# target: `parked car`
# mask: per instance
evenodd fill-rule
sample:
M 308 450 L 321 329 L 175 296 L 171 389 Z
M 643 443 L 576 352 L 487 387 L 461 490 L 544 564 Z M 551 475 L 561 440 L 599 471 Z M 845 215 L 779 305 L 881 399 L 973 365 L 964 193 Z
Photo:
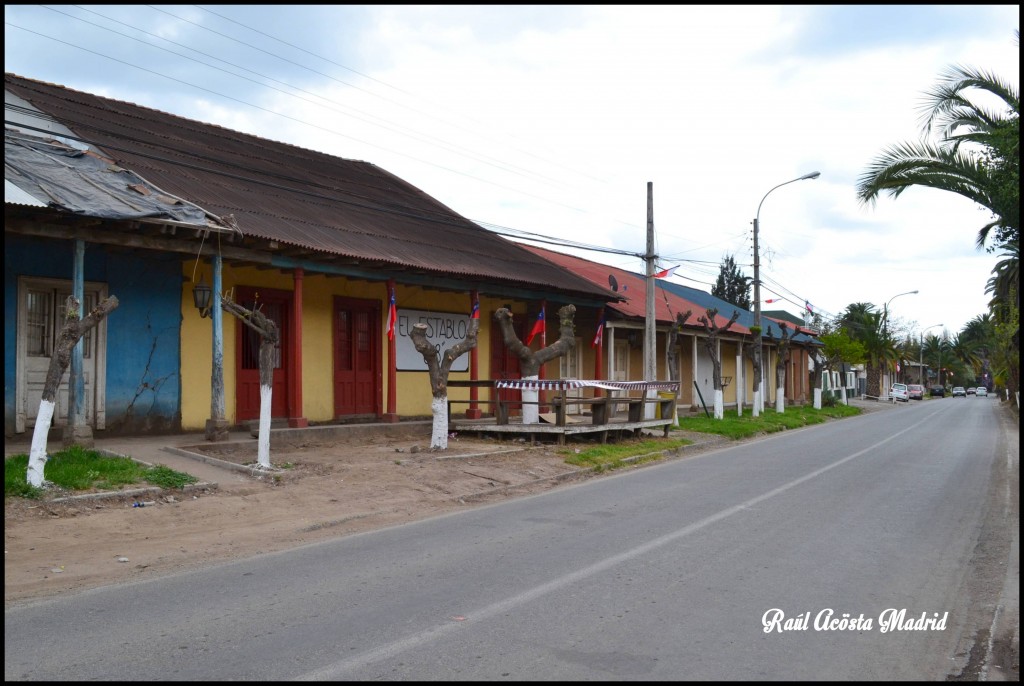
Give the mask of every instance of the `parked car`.
M 964 387 L 954 387 L 952 390 L 952 397 L 966 397 L 967 393 Z
M 945 397 L 945 387 L 941 385 L 935 385 L 930 388 L 930 395 L 933 397 Z
M 919 384 L 909 384 L 908 387 L 909 398 L 912 399 L 922 400 L 924 396 L 924 386 Z
M 972 395 L 976 394 L 976 388 L 974 387 L 968 387 L 966 390 L 967 395 Z
M 976 396 L 979 397 L 987 397 L 987 388 L 983 387 L 977 387 L 976 392 Z
M 890 390 L 890 395 L 892 399 L 898 401 L 909 402 L 909 390 L 907 385 L 902 383 L 894 383 Z

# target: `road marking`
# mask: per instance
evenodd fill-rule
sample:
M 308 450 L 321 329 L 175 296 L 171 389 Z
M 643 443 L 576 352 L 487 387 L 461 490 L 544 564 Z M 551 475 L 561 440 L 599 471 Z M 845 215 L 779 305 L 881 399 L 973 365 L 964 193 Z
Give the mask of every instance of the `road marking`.
M 711 515 L 699 521 L 576 571 L 495 603 L 464 613 L 465 621 L 452 622 L 450 617 L 433 627 L 417 632 L 406 637 L 297 676 L 294 680 L 341 680 L 345 674 L 373 663 L 383 661 L 420 646 L 501 614 L 563 588 L 577 584 L 595 575 L 695 533 L 709 526 L 786 492 L 850 461 L 866 454 L 916 428 L 934 417 L 933 412 L 919 421 L 869 446 L 772 490 Z

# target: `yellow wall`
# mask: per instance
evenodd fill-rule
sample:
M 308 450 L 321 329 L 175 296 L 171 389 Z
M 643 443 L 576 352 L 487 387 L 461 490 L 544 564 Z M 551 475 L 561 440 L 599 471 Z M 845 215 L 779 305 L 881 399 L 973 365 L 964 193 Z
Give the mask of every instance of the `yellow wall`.
M 736 372 L 737 364 L 736 366 L 737 345 L 735 342 L 725 341 L 721 341 L 720 346 L 721 368 L 721 373 L 723 377 L 731 377 L 730 385 L 723 390 L 723 402 L 735 404 L 737 400 L 737 396 L 738 378 Z
M 303 281 L 302 360 L 302 416 L 312 423 L 333 422 L 333 302 L 335 296 L 379 301 L 380 305 L 381 345 L 380 412 L 388 412 L 388 343 L 384 330 L 387 319 L 387 297 L 385 284 L 307 273 Z M 186 430 L 202 430 L 211 413 L 212 319 L 200 317 L 192 302 L 192 288 L 187 284 L 183 290 L 181 303 L 182 319 L 181 377 L 182 381 L 182 427 Z M 417 309 L 470 314 L 469 295 L 431 290 L 415 286 L 396 285 L 396 300 L 400 309 Z M 426 370 L 419 372 L 398 372 L 396 384 L 396 412 L 401 416 L 430 416 L 432 395 Z M 222 287 L 229 294 L 238 286 L 294 291 L 292 273 L 248 267 L 234 267 L 225 263 L 222 272 Z M 527 310 L 527 303 L 481 297 L 480 302 L 480 326 L 477 349 L 479 379 L 490 378 L 490 334 L 501 335 L 492 318 L 496 309 L 510 303 L 514 314 L 521 318 Z M 232 315 L 223 312 L 223 365 L 226 419 L 231 424 L 236 424 L 235 381 L 236 324 Z M 200 264 L 194 280 L 204 277 L 207 283 L 213 282 L 210 264 Z M 469 389 L 451 389 L 450 398 L 469 399 Z M 182 265 L 187 282 L 193 279 L 194 262 Z M 450 379 L 470 379 L 470 371 L 450 373 Z M 488 400 L 488 391 L 480 390 L 479 399 Z M 452 410 L 464 411 L 465 405 Z

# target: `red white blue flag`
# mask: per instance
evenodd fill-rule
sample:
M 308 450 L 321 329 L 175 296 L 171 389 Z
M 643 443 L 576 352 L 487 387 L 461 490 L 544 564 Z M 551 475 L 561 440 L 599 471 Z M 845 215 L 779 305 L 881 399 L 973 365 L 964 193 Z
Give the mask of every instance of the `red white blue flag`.
M 603 316 L 597 327 L 596 331 L 595 336 L 592 342 L 592 347 L 595 347 L 601 344 L 603 336 L 603 332 L 605 328 L 606 318 Z
M 535 336 L 544 332 L 545 328 L 545 315 L 544 308 L 542 307 L 537 319 L 527 339 L 526 344 L 530 345 Z
M 658 272 L 653 275 L 656 278 L 667 278 L 674 275 L 675 271 L 682 265 L 678 265 Z
M 393 289 L 390 296 L 387 330 L 387 336 L 390 341 L 394 339 L 397 318 L 396 301 Z
M 471 319 L 479 319 L 479 301 L 473 303 L 471 314 Z

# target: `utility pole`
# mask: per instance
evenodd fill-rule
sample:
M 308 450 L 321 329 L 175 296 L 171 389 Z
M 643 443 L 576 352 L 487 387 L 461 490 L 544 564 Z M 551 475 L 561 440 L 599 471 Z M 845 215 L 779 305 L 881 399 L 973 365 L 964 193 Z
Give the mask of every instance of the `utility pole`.
M 647 232 L 645 257 L 646 267 L 646 299 L 644 343 L 644 380 L 650 382 L 656 380 L 656 336 L 654 296 L 655 290 L 655 268 L 653 206 L 653 182 L 647 182 Z M 645 403 L 645 418 L 653 418 L 655 404 L 651 403 Z M 649 398 L 657 392 L 649 390 L 645 393 Z M 649 411 L 651 417 L 646 417 Z

